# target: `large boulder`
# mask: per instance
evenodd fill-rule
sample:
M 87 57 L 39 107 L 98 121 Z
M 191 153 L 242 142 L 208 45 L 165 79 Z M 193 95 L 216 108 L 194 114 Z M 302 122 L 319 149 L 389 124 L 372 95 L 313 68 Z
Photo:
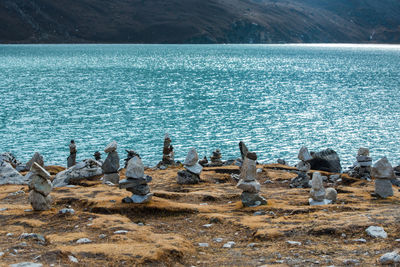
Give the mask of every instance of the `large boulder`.
M 318 170 L 336 173 L 340 173 L 342 170 L 340 159 L 337 153 L 333 150 L 329 148 L 327 149 L 316 153 L 312 153 L 312 159 L 308 161 L 311 165 L 311 169 L 314 170 Z
M 85 179 L 101 178 L 100 177 L 103 173 L 101 168 L 101 164 L 96 161 L 92 159 L 87 159 L 57 174 L 53 182 L 53 187 L 60 187 L 75 183 Z
M 26 177 L 22 176 L 19 172 L 15 170 L 11 164 L 5 161 L 1 161 L 3 162 L 0 162 L 0 183 L 1 185 L 6 184 L 27 184 L 28 182 L 28 177 Z

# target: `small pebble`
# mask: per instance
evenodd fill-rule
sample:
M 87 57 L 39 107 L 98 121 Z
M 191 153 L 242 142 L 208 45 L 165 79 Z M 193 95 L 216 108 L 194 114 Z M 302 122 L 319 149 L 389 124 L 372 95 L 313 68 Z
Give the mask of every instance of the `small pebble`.
M 207 243 L 198 243 L 199 247 L 209 247 L 209 244 Z
M 14 233 L 7 233 L 6 236 L 9 237 L 14 236 Z
M 129 232 L 126 230 L 118 230 L 113 233 L 115 234 L 125 234 Z
M 78 244 L 83 244 L 90 243 L 93 242 L 89 239 L 87 238 L 82 238 L 80 239 L 79 239 L 75 242 Z
M 355 239 L 352 241 L 357 242 L 366 243 L 367 242 L 366 239 L 361 238 L 359 239 Z
M 62 214 L 69 214 L 71 215 L 75 214 L 75 210 L 71 208 L 64 208 L 58 211 L 60 212 L 57 213 Z
M 286 243 L 288 243 L 290 245 L 298 245 L 298 246 L 302 245 L 302 243 L 297 241 L 286 241 Z
M 106 235 L 105 234 L 101 234 L 100 233 L 99 238 L 102 239 L 106 238 Z
M 78 262 L 77 258 L 71 255 L 68 256 L 68 257 L 70 261 L 74 263 L 78 263 Z
M 212 227 L 212 224 L 204 224 L 203 227 L 208 228 Z
M 223 248 L 231 248 L 235 246 L 237 244 L 235 242 L 231 241 L 228 242 L 223 245 Z

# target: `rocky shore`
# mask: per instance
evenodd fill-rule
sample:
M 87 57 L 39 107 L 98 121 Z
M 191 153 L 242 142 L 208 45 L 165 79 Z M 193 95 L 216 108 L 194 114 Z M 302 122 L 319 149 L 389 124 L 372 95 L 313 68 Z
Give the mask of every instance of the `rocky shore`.
M 374 266 L 399 262 L 400 231 L 398 225 L 400 218 L 400 196 L 399 187 L 390 184 L 393 195 L 381 195 L 381 181 L 396 180 L 397 171 L 382 158 L 374 164 L 370 176 L 361 175 L 346 171 L 342 173 L 320 170 L 298 168 L 282 164 L 258 164 L 255 156 L 246 150 L 243 163 L 219 166 L 204 166 L 199 174 L 198 184 L 177 184 L 177 175 L 180 171 L 191 170 L 191 163 L 185 167 L 178 163 L 162 168 L 144 168 L 138 156 L 128 159 L 127 169 L 118 169 L 119 185 L 103 181 L 102 163 L 93 159 L 80 162 L 68 169 L 58 166 L 40 166 L 41 160 L 32 164 L 31 170 L 16 171 L 16 159 L 2 157 L 0 172 L 0 222 L 2 226 L 0 230 L 0 266 L 6 266 L 26 262 L 32 263 L 28 266 L 187 266 L 219 266 L 223 265 L 240 266 L 342 266 L 346 265 Z M 43 195 L 43 181 L 47 182 L 45 196 L 51 191 L 51 205 L 46 203 L 45 211 L 36 211 L 31 205 L 29 191 Z M 256 192 L 257 196 L 267 201 L 248 205 L 243 199 L 242 193 L 249 191 Z M 323 168 L 339 168 L 333 161 L 337 155 L 328 150 L 318 155 L 326 158 Z M 138 204 L 122 201 L 142 192 L 152 196 L 148 201 Z M 309 187 L 293 187 L 290 182 L 300 175 L 309 178 Z M 312 153 L 307 154 L 299 153 L 300 168 L 316 156 Z M 309 205 L 310 197 L 315 201 L 327 202 L 320 205 Z M 37 182 L 29 182 L 30 172 L 37 176 Z M 135 182 L 140 180 L 145 182 L 140 191 Z M 128 191 L 123 181 L 129 181 L 132 185 Z M 195 155 L 192 160 L 195 165 L 199 157 Z M 239 185 L 251 182 L 252 187 Z M 336 192 L 333 200 L 330 188 Z M 18 181 L 16 185 L 5 180 Z M 52 188 L 47 185 L 52 181 Z

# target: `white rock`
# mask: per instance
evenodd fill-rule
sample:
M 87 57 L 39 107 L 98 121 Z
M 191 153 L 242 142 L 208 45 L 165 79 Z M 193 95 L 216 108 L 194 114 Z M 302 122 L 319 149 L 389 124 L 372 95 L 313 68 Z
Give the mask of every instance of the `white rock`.
M 129 232 L 126 230 L 118 230 L 113 233 L 115 234 L 125 234 Z
M 213 224 L 207 224 L 203 225 L 203 227 L 208 228 L 212 227 Z
M 302 243 L 297 241 L 286 241 L 286 243 L 288 243 L 290 245 L 295 245 L 299 246 L 303 244 Z
M 73 215 L 75 213 L 74 209 L 70 208 L 64 208 L 60 210 L 59 209 L 59 214 L 69 214 Z
M 0 257 L 2 257 L 5 253 L 4 252 L 0 252 Z
M 71 255 L 68 256 L 68 257 L 70 261 L 74 263 L 78 263 L 78 259 L 75 257 Z
M 312 158 L 307 148 L 303 146 L 299 151 L 298 155 L 298 159 L 302 161 L 307 161 L 312 159 Z
M 184 162 L 184 167 L 191 172 L 195 174 L 200 175 L 201 172 L 203 168 L 198 162 L 198 154 L 195 148 L 191 148 L 188 152 L 188 153 Z
M 366 243 L 367 242 L 366 239 L 361 238 L 359 239 L 355 239 L 352 241 L 357 242 Z
M 387 234 L 383 228 L 378 226 L 369 226 L 366 230 L 367 234 L 372 237 L 377 238 L 387 238 Z
M 117 150 L 117 143 L 116 141 L 112 141 L 112 142 L 108 144 L 104 150 L 104 152 L 109 153 L 113 152 L 113 151 Z
M 75 242 L 78 244 L 83 244 L 90 243 L 93 242 L 89 239 L 87 238 L 82 238 L 80 239 L 79 239 Z
M 231 241 L 228 242 L 223 245 L 223 248 L 232 248 L 237 244 L 235 242 Z
M 70 182 L 77 181 L 94 177 L 99 176 L 103 174 L 101 167 L 98 162 L 92 159 L 87 159 L 57 174 L 53 181 L 53 187 L 60 187 L 67 186 Z
M 7 233 L 6 236 L 9 237 L 14 236 L 14 233 Z
M 10 267 L 42 267 L 43 265 L 39 263 L 27 262 L 23 262 L 21 263 L 11 264 Z
M 4 162 L 0 162 L 0 185 L 9 184 L 27 184 L 28 180 L 17 171 L 14 169 L 10 163 L 3 161 Z
M 0 208 L 0 213 L 1 211 L 5 211 L 9 208 Z
M 217 243 L 221 243 L 223 240 L 223 238 L 214 238 L 213 241 Z
M 209 247 L 209 244 L 207 243 L 198 243 L 199 247 Z
M 393 252 L 387 253 L 381 256 L 379 260 L 380 263 L 383 264 L 393 264 L 400 263 L 400 256 L 398 252 L 394 251 Z

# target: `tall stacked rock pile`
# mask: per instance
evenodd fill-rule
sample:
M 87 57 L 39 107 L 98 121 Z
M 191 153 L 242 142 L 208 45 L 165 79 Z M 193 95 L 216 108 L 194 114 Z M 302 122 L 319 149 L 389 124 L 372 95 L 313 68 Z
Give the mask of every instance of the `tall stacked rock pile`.
M 198 154 L 195 148 L 191 148 L 188 153 L 184 162 L 184 166 L 185 170 L 182 170 L 178 172 L 177 181 L 178 184 L 196 184 L 200 182 L 200 174 L 203 168 L 198 162 Z
M 172 145 L 171 144 L 171 140 L 168 134 L 169 133 L 166 133 L 164 138 L 163 151 L 162 161 L 158 164 L 161 165 L 167 166 L 169 165 L 173 165 L 175 164 L 174 157 L 174 149 Z
M 241 195 L 241 199 L 244 207 L 249 207 L 263 205 L 267 204 L 267 200 L 259 195 L 260 188 L 260 184 L 256 179 L 256 163 L 257 157 L 256 153 L 252 152 L 248 152 L 244 160 L 243 164 L 241 168 L 240 179 L 237 185 L 237 187 L 243 191 Z
M 309 177 L 307 173 L 310 170 L 311 166 L 307 161 L 311 160 L 312 158 L 307 148 L 303 146 L 299 151 L 298 156 L 299 162 L 296 166 L 298 170 L 298 176 L 292 179 L 290 183 L 290 187 L 293 188 L 309 188 L 310 186 Z
M 108 153 L 107 157 L 101 167 L 104 173 L 103 182 L 103 183 L 108 182 L 110 182 L 114 184 L 118 184 L 119 182 L 120 177 L 118 172 L 120 165 L 119 160 L 120 162 L 120 159 L 117 150 L 117 141 L 113 141 L 109 144 L 108 144 L 104 150 L 105 153 Z
M 223 163 L 221 159 L 222 157 L 221 153 L 219 149 L 216 149 L 213 153 L 211 157 L 210 156 L 211 163 L 209 165 L 213 167 L 220 166 L 224 165 L 223 164 Z
M 153 195 L 150 191 L 148 184 L 153 178 L 144 174 L 144 168 L 143 164 L 141 160 L 138 156 L 136 156 L 130 160 L 127 165 L 126 172 L 126 179 L 119 181 L 119 188 L 123 189 L 124 187 L 127 191 L 132 192 L 132 196 L 124 198 L 123 201 L 125 203 L 145 203 L 150 201 Z
M 371 173 L 372 159 L 369 154 L 369 149 L 367 148 L 359 148 L 356 159 L 357 159 L 357 161 L 349 172 L 349 175 L 352 177 L 368 180 L 370 180 L 371 176 Z
M 328 204 L 335 203 L 337 198 L 337 191 L 333 188 L 329 188 L 325 190 L 323 183 L 323 179 L 320 173 L 316 171 L 313 175 L 312 182 L 311 181 L 312 187 L 310 193 L 311 198 L 309 200 L 309 204 L 312 205 L 323 205 Z
M 29 189 L 31 190 L 29 194 L 29 200 L 34 210 L 39 211 L 47 210 L 51 208 L 51 196 L 49 195 L 52 189 L 51 177 L 49 173 L 42 167 L 38 163 L 34 162 L 31 167 L 30 172 L 32 173 L 31 178 L 29 185 Z
M 76 163 L 76 156 L 77 152 L 76 145 L 74 140 L 71 140 L 69 145 L 70 153 L 69 157 L 67 159 L 67 168 L 69 168 L 75 165 Z
M 385 198 L 392 196 L 393 196 L 393 190 L 391 180 L 395 177 L 394 172 L 392 166 L 386 157 L 383 157 L 383 158 L 376 162 L 373 167 L 371 173 L 371 174 L 375 179 L 375 193 L 378 197 Z

